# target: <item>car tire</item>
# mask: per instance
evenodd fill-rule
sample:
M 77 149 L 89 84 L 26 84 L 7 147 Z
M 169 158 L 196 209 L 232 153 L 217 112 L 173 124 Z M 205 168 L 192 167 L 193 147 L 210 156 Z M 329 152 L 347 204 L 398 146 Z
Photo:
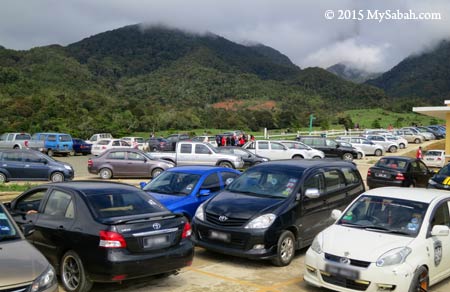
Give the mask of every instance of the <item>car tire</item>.
M 363 155 L 362 153 L 358 152 L 357 155 L 357 159 L 362 159 Z
M 63 182 L 64 180 L 64 174 L 61 172 L 55 172 L 51 174 L 50 178 L 51 182 Z
M 67 251 L 63 256 L 61 260 L 60 269 L 61 281 L 65 290 L 71 292 L 83 292 L 91 290 L 93 283 L 87 275 L 82 262 L 78 254 L 73 251 Z
M 16 145 L 12 148 L 16 150 L 21 148 L 19 147 L 21 146 Z
M 151 151 L 154 152 L 158 151 L 157 150 L 157 148 L 156 147 L 152 147 Z
M 388 150 L 390 153 L 394 153 L 397 152 L 397 147 L 395 146 L 390 146 Z
M 377 156 L 381 156 L 383 152 L 381 149 L 377 149 L 377 151 L 376 149 L 374 155 Z
M 421 266 L 414 273 L 410 287 L 408 291 L 410 292 L 423 291 L 428 291 L 429 285 L 429 276 L 427 268 L 423 266 Z
M 223 167 L 228 168 L 233 168 L 233 167 L 231 163 L 226 161 L 223 161 L 221 162 L 217 165 Z
M 151 174 L 152 178 L 154 178 L 161 174 L 164 170 L 160 168 L 156 168 L 152 170 Z
M 291 158 L 294 159 L 303 159 L 305 158 L 300 155 L 295 155 Z
M 415 144 L 420 144 L 421 142 L 422 141 L 418 138 L 417 137 L 414 141 Z
M 1 183 L 5 183 L 7 182 L 7 178 L 5 174 L 1 172 L 0 173 L 0 185 Z
M 353 159 L 353 154 L 351 153 L 347 153 L 349 152 L 345 153 L 342 155 L 342 159 L 348 161 L 352 161 Z
M 69 156 L 75 156 L 76 154 L 74 150 L 72 150 L 69 152 Z
M 47 152 L 47 155 L 51 157 L 54 155 L 54 151 L 51 149 L 50 148 Z
M 399 146 L 400 149 L 405 149 L 406 147 L 406 145 L 402 143 L 400 143 Z
M 283 231 L 279 238 L 277 246 L 277 252 L 276 257 L 272 259 L 272 263 L 276 266 L 280 267 L 289 265 L 293 258 L 295 254 L 295 239 L 293 233 L 290 231 L 284 230 L 286 231 Z
M 316 156 L 312 157 L 312 159 L 321 159 L 323 158 L 319 156 Z
M 99 172 L 99 176 L 103 179 L 111 179 L 113 176 L 112 170 L 108 168 L 101 168 Z

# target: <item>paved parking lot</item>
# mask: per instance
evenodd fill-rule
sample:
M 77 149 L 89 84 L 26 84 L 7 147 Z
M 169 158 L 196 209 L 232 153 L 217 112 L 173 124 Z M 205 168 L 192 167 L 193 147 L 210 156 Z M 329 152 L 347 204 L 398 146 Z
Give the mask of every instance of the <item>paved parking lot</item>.
M 317 292 L 330 290 L 310 287 L 303 280 L 304 256 L 306 249 L 298 251 L 296 257 L 288 267 L 273 267 L 269 261 L 255 261 L 213 253 L 200 248 L 196 248 L 193 266 L 182 269 L 178 275 L 173 275 L 164 279 L 152 277 L 111 284 L 101 283 L 95 284 L 92 291 L 104 292 L 109 291 L 123 292 L 128 291 L 138 292 L 151 291 L 185 291 L 189 292 L 200 291 L 253 291 L 257 292 L 294 291 L 308 291 Z M 87 163 L 88 157 L 82 156 L 75 157 L 56 157 L 56 159 L 69 162 L 73 165 L 76 171 L 76 179 L 98 179 L 98 177 L 87 172 Z M 376 159 L 374 156 L 361 161 L 357 161 L 358 168 L 364 179 L 368 169 Z M 430 289 L 431 291 L 438 292 L 450 291 L 450 279 Z M 121 181 L 137 185 L 146 179 L 126 179 Z M 415 145 L 411 145 L 409 150 L 414 149 Z

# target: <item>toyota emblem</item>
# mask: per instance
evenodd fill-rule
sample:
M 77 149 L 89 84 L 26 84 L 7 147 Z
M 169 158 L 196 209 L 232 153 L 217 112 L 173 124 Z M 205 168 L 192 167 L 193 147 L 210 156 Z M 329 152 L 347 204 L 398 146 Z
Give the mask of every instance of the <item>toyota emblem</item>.
M 161 224 L 157 223 L 155 223 L 152 225 L 155 230 L 157 230 L 161 228 Z
M 219 221 L 223 222 L 229 219 L 227 218 L 229 217 L 227 217 L 223 215 L 222 215 L 220 216 L 219 217 Z

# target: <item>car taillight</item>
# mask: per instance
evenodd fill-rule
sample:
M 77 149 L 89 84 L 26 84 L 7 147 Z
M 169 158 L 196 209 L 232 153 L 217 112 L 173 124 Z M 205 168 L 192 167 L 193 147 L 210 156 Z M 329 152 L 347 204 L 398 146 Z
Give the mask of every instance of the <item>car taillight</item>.
M 102 146 L 102 149 L 107 149 L 107 147 L 106 146 Z
M 182 239 L 189 238 L 191 235 L 192 231 L 191 226 L 189 222 L 186 222 L 183 229 L 182 235 Z
M 100 238 L 99 246 L 101 247 L 110 248 L 125 248 L 126 246 L 126 242 L 123 236 L 120 234 L 116 232 L 109 231 L 105 231 L 101 230 L 99 234 Z
M 367 173 L 368 178 L 370 175 L 371 177 L 371 170 L 369 169 Z
M 88 159 L 88 167 L 92 167 L 93 166 L 93 162 L 92 159 Z
M 395 179 L 398 180 L 405 180 L 405 178 L 403 174 L 401 173 L 397 173 Z
M 27 148 L 29 143 L 29 142 L 30 141 L 26 140 L 25 139 L 24 144 Z

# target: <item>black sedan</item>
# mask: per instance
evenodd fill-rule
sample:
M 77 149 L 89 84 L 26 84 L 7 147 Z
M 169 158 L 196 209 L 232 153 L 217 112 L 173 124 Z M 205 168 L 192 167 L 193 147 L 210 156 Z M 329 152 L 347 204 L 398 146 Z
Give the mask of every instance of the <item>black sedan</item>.
M 436 173 L 428 182 L 428 188 L 434 188 L 439 189 L 450 190 L 450 164 L 447 164 Z
M 86 155 L 91 154 L 92 144 L 86 142 L 85 140 L 77 138 L 73 138 L 73 150 L 75 155 L 78 154 Z
M 35 230 L 26 238 L 42 252 L 59 273 L 65 290 L 81 292 L 90 290 L 94 282 L 118 282 L 129 279 L 158 274 L 167 275 L 193 263 L 193 245 L 190 239 L 191 231 L 190 224 L 184 216 L 172 213 L 151 196 L 133 186 L 119 183 L 79 181 L 67 183 L 49 184 L 33 187 L 11 202 L 10 209 L 15 222 Z
M 380 159 L 373 167 L 369 168 L 367 175 L 367 184 L 369 188 L 374 188 L 386 186 L 413 187 L 426 187 L 429 179 L 435 172 L 431 170 L 419 159 L 403 156 L 387 156 Z
M 247 150 L 240 147 L 232 146 L 225 146 L 216 148 L 219 153 L 233 154 L 242 157 L 242 158 L 244 162 L 244 168 L 245 168 L 264 162 L 270 161 L 270 159 L 268 158 L 257 155 Z

